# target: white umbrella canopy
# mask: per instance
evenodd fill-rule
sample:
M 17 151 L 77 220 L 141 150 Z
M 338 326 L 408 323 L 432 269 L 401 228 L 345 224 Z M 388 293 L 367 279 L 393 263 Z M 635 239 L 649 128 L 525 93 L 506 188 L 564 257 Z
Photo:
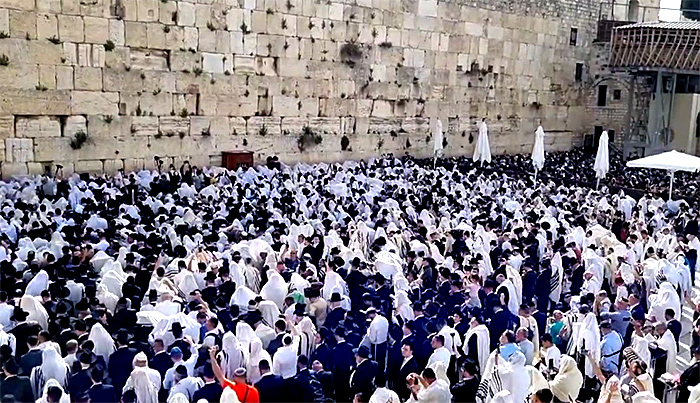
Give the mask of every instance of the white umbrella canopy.
M 667 152 L 627 162 L 626 167 L 641 168 L 660 169 L 669 171 L 671 176 L 669 191 L 669 201 L 672 197 L 673 182 L 675 171 L 700 172 L 700 157 L 687 154 L 673 150 Z
M 531 157 L 536 171 L 538 171 L 542 169 L 544 165 L 545 159 L 544 141 L 545 133 L 542 127 L 543 126 L 539 126 L 535 132 L 535 142 L 533 148 Z
M 475 163 L 480 161 L 482 166 L 484 162 L 491 163 L 491 155 L 489 142 L 488 137 L 488 128 L 484 120 L 479 127 L 479 132 L 478 137 L 473 156 L 473 160 Z
M 597 189 L 601 179 L 605 177 L 609 171 L 610 166 L 609 161 L 609 136 L 607 131 L 604 131 L 601 135 L 599 142 L 598 149 L 594 165 L 594 170 L 598 179 L 596 189 Z

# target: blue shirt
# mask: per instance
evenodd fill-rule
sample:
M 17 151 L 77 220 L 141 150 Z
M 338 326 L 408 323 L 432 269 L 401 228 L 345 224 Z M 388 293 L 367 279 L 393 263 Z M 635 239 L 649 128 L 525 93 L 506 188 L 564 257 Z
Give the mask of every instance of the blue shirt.
M 620 355 L 623 344 L 621 336 L 613 330 L 602 338 L 600 368 L 604 371 L 611 372 L 615 374 L 619 374 L 619 369 Z

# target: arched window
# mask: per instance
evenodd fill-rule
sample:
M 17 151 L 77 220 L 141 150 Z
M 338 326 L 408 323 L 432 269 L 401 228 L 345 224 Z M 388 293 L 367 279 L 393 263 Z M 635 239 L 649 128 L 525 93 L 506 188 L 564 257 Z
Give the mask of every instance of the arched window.
M 629 1 L 628 12 L 628 21 L 638 21 L 639 17 L 639 1 L 637 0 L 631 0 Z

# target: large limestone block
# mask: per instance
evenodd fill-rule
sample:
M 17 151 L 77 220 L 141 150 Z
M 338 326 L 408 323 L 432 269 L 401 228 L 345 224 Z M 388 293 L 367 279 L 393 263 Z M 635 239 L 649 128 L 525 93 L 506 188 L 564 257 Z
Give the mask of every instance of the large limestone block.
M 145 70 L 168 71 L 168 57 L 167 52 L 155 50 L 135 49 L 131 49 L 130 54 L 130 65 L 133 69 L 141 71 L 141 70 Z
M 85 31 L 85 41 L 89 43 L 102 44 L 106 43 L 106 41 L 110 39 L 110 20 L 104 18 L 88 17 L 84 17 Z
M 114 92 L 73 91 L 71 95 L 71 113 L 76 115 L 81 114 L 91 115 L 95 114 L 108 115 L 115 115 L 119 113 L 119 109 L 118 105 L 119 101 L 119 94 Z
M 125 42 L 125 28 L 124 21 L 115 19 L 109 19 L 109 39 L 117 46 L 124 46 Z
M 28 175 L 28 168 L 26 163 L 3 163 L 1 169 L 2 167 L 2 175 L 3 179 L 19 178 Z
M 103 173 L 103 165 L 102 161 L 98 160 L 91 160 L 85 161 L 81 160 L 74 163 L 74 169 L 76 173 Z
M 33 139 L 25 138 L 7 138 L 5 141 L 5 161 L 9 163 L 22 163 L 29 162 L 34 160 Z
M 32 12 L 19 11 L 15 10 L 10 10 L 9 15 L 9 22 L 10 28 L 9 33 L 12 37 L 19 38 L 23 38 L 28 37 L 32 39 L 37 39 L 37 20 L 36 13 Z
M 35 9 L 35 0 L 0 0 L 0 8 L 6 8 L 20 10 L 30 11 Z
M 154 22 L 159 20 L 159 0 L 137 0 L 137 17 L 139 21 L 146 22 Z
M 70 115 L 70 93 L 63 91 L 34 91 L 3 89 L 0 93 L 0 111 L 7 114 L 26 115 Z
M 16 136 L 19 137 L 29 138 L 42 137 L 61 137 L 61 123 L 57 118 L 45 116 L 39 117 L 18 117 L 16 121 Z
M 147 48 L 148 44 L 147 24 L 145 23 L 125 21 L 125 42 L 126 46 L 136 47 L 141 48 Z
M 177 24 L 181 26 L 195 26 L 196 18 L 196 13 L 194 4 L 183 1 L 178 1 L 177 6 Z
M 154 136 L 158 134 L 159 126 L 159 117 L 143 117 L 133 117 L 131 126 L 130 131 L 134 136 Z
M 272 96 L 272 111 L 275 116 L 299 116 L 299 111 L 298 102 L 299 102 L 296 98 L 288 96 Z
M 43 13 L 49 13 L 58 14 L 62 12 L 61 0 L 36 0 L 36 11 Z
M 75 135 L 79 133 L 88 133 L 87 123 L 87 119 L 83 116 L 69 116 L 66 120 L 64 130 L 64 137 L 74 138 Z
M 224 70 L 224 54 L 204 53 L 202 55 L 202 69 L 204 72 L 216 74 L 223 74 Z
M 110 159 L 104 161 L 103 171 L 107 174 L 113 175 L 117 173 L 119 170 L 124 169 L 125 163 L 124 165 L 124 160 L 120 159 Z
M 189 131 L 189 118 L 184 118 L 177 116 L 169 116 L 165 117 L 159 117 L 160 132 L 165 136 L 172 135 L 179 135 L 181 134 L 186 135 Z
M 37 37 L 40 39 L 45 39 L 54 37 L 58 38 L 58 21 L 56 15 L 50 14 L 38 14 L 37 17 Z M 2 31 L 2 27 L 0 27 L 0 31 Z M 2 18 L 0 15 L 0 20 Z
M 0 32 L 4 32 L 5 34 L 9 34 L 10 30 L 9 15 L 9 10 L 7 9 L 0 9 Z
M 82 17 L 69 15 L 58 15 L 58 31 L 60 40 L 67 42 L 84 42 L 84 22 Z
M 8 88 L 28 90 L 35 90 L 35 89 L 39 82 L 39 70 L 37 65 L 32 65 L 16 66 L 12 64 L 8 66 L 0 67 L 0 88 Z
M 102 91 L 102 69 L 89 67 L 75 67 L 74 76 L 74 88 L 77 90 Z
M 15 135 L 15 120 L 13 116 L 0 116 L 0 139 L 5 140 L 3 139 L 14 137 Z M 4 142 L 2 142 L 1 146 L 4 147 Z

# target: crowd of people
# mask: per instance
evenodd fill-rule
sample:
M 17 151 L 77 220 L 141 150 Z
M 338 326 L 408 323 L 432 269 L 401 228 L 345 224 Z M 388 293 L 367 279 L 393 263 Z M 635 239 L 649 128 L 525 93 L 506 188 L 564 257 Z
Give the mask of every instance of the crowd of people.
M 496 158 L 488 170 L 476 168 L 465 158 L 434 162 L 387 157 L 357 162 L 287 166 L 274 159 L 254 169 L 231 171 L 185 165 L 110 176 L 35 177 L 0 183 L 0 397 L 3 402 L 67 403 L 72 402 L 176 403 L 197 402 L 356 402 L 360 403 L 438 402 L 548 403 L 553 402 L 654 403 L 674 396 L 677 402 L 700 402 L 700 300 L 692 293 L 699 256 L 698 204 L 646 195 L 638 200 L 626 195 L 533 178 L 511 157 Z M 692 362 L 679 369 L 680 338 L 690 332 Z M 681 324 L 684 305 L 694 312 L 693 322 Z M 523 174 L 508 175 L 491 170 L 501 166 Z

